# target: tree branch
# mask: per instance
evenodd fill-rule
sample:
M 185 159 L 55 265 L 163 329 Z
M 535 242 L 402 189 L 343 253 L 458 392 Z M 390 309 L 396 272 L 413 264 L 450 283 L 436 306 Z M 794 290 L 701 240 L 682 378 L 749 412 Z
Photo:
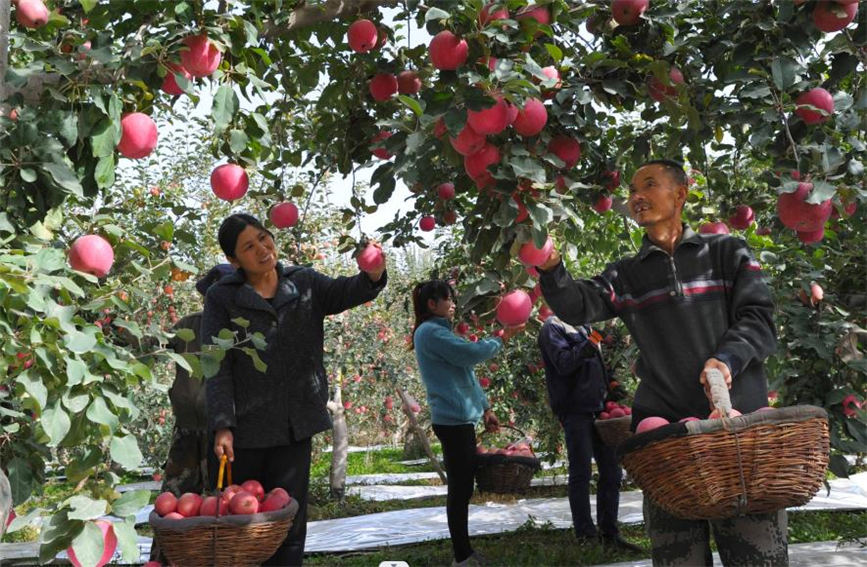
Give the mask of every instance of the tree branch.
M 305 4 L 293 10 L 286 24 L 278 26 L 272 23 L 266 24 L 265 33 L 266 38 L 273 38 L 287 35 L 297 29 L 311 26 L 323 21 L 345 18 L 376 9 L 381 6 L 392 7 L 398 5 L 398 0 L 327 0 L 318 4 Z

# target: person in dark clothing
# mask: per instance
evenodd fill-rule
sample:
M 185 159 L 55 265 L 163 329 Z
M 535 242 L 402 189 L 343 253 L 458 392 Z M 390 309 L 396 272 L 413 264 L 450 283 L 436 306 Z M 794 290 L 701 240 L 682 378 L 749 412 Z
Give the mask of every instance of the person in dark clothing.
M 673 422 L 689 416 L 707 416 L 711 410 L 706 373 L 713 368 L 721 371 L 731 392 L 732 406 L 745 414 L 767 405 L 767 382 L 762 361 L 775 350 L 774 306 L 757 261 L 743 239 L 731 236 L 695 234 L 680 218 L 688 192 L 687 178 L 680 163 L 656 159 L 639 167 L 630 182 L 628 207 L 634 221 L 646 231 L 639 253 L 612 263 L 601 274 L 589 280 L 575 280 L 567 272 L 556 249 L 539 269 L 542 294 L 556 315 L 573 326 L 619 317 L 624 321 L 641 352 L 635 369 L 640 381 L 632 406 L 633 428 L 646 416 L 659 416 Z M 712 557 L 709 542 L 711 528 L 714 532 L 720 555 L 726 564 L 788 565 L 786 511 L 705 522 L 674 518 L 645 497 L 644 513 L 655 565 L 710 565 Z
M 209 447 L 205 391 L 202 378 L 193 377 L 183 366 L 175 365 L 175 378 L 169 390 L 169 396 L 175 421 L 172 440 L 164 470 L 162 491 L 171 491 L 177 496 L 187 492 L 202 493 L 208 486 L 208 459 Z M 184 329 L 193 331 L 195 335 L 189 342 L 176 334 L 169 342 L 169 347 L 178 354 L 201 351 L 200 326 L 202 315 L 200 311 L 181 318 L 174 327 L 175 332 Z M 234 268 L 228 264 L 218 264 L 196 282 L 196 289 L 204 297 L 209 287 L 223 276 L 233 272 Z
M 614 449 L 604 444 L 594 426 L 594 421 L 603 409 L 609 382 L 597 337 L 587 325 L 574 327 L 551 315 L 545 321 L 539 333 L 538 340 L 544 364 L 549 403 L 564 429 L 568 462 L 568 493 L 575 534 L 580 541 L 593 541 L 598 538 L 604 545 L 641 553 L 641 548 L 621 538 L 617 522 L 622 471 L 617 461 Z M 590 504 L 591 459 L 595 459 L 599 475 L 597 490 L 597 509 L 598 531 L 593 521 Z
M 228 329 L 245 348 L 257 345 L 250 339 L 255 332 L 264 336 L 266 346 L 255 351 L 267 369 L 257 369 L 258 360 L 239 348 L 227 349 L 215 375 L 206 381 L 209 428 L 214 432 L 214 454 L 218 458 L 224 455 L 233 463 L 233 476 L 236 483 L 251 479 L 259 480 L 267 491 L 279 486 L 285 489 L 300 506 L 287 538 L 265 565 L 302 565 L 306 533 L 306 510 L 313 435 L 331 428 L 331 419 L 326 407 L 329 391 L 323 360 L 324 318 L 374 299 L 387 283 L 385 261 L 378 268 L 349 277 L 331 278 L 309 268 L 281 265 L 277 260 L 277 249 L 272 235 L 256 218 L 246 214 L 233 214 L 225 219 L 219 228 L 218 239 L 223 252 L 236 270 L 216 283 L 207 292 L 201 327 L 203 345 L 214 344 L 221 330 Z

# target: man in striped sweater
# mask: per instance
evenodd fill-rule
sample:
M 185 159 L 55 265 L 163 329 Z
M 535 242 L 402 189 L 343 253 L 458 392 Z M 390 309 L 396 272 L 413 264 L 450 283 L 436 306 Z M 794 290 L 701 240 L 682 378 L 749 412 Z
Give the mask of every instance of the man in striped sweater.
M 641 350 L 635 369 L 640 380 L 633 403 L 633 426 L 647 416 L 661 416 L 673 422 L 688 416 L 706 417 L 710 411 L 705 373 L 712 368 L 721 370 L 731 391 L 732 406 L 745 414 L 767 405 L 767 384 L 762 361 L 775 350 L 776 336 L 772 318 L 774 306 L 758 264 L 744 241 L 728 235 L 698 235 L 682 222 L 681 213 L 688 194 L 688 181 L 681 165 L 670 160 L 654 160 L 641 165 L 630 182 L 628 207 L 634 221 L 646 230 L 640 252 L 610 264 L 601 274 L 590 279 L 576 280 L 567 272 L 556 250 L 540 269 L 541 290 L 547 302 L 559 318 L 575 326 L 620 316 Z M 709 529 L 713 529 L 722 560 L 727 564 L 787 565 L 786 511 L 708 523 L 675 518 L 645 499 L 645 517 L 653 549 L 654 565 L 710 565 Z

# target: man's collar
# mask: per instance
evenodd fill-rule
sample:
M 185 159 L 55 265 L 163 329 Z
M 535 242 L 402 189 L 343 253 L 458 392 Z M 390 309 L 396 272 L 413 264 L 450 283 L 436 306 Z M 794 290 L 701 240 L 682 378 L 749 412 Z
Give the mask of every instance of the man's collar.
M 703 245 L 702 238 L 685 223 L 682 223 L 683 231 L 680 240 L 675 246 L 675 250 L 680 246 L 686 244 L 692 244 Z M 653 243 L 645 233 L 642 239 L 642 246 L 637 256 L 639 260 L 644 260 L 647 256 L 653 252 L 659 252 L 667 254 L 665 250 Z

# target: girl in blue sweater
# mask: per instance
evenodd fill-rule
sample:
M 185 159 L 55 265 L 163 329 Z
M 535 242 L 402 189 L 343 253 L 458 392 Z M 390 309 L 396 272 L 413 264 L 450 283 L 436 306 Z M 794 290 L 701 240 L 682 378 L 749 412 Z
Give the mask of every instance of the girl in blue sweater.
M 442 445 L 444 464 L 448 477 L 447 518 L 455 558 L 453 564 L 460 566 L 482 564 L 479 555 L 473 551 L 469 541 L 468 526 L 468 507 L 473 492 L 476 455 L 475 427 L 481 417 L 488 431 L 498 431 L 499 423 L 473 371 L 473 367 L 497 354 L 507 340 L 522 330 L 523 326 L 506 328 L 501 338 L 482 339 L 474 343 L 454 334 L 450 325 L 455 311 L 454 291 L 447 281 L 433 280 L 417 284 L 413 291 L 414 316 L 413 345 L 427 396 L 434 432 Z

